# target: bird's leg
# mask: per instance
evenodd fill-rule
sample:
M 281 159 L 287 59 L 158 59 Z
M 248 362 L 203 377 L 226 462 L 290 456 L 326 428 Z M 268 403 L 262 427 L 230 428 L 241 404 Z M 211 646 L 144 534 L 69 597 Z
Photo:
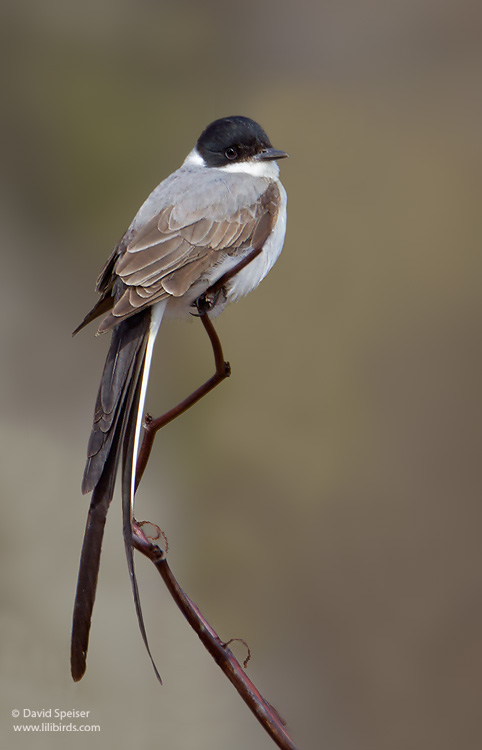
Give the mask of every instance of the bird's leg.
M 225 284 L 236 275 L 261 253 L 262 246 L 257 246 L 252 250 L 236 265 L 224 274 L 201 295 L 197 299 L 194 304 L 198 311 L 198 315 L 202 316 L 211 311 L 215 306 L 221 293 L 226 296 Z
M 213 389 L 231 374 L 230 363 L 225 361 L 220 340 L 208 315 L 215 306 L 221 293 L 225 295 L 225 284 L 260 254 L 263 246 L 259 245 L 252 250 L 237 264 L 223 275 L 201 295 L 197 299 L 194 304 L 197 309 L 197 313 L 209 337 L 214 355 L 216 371 L 208 380 L 185 399 L 160 417 L 153 420 L 150 416 L 146 416 L 142 443 L 138 455 L 136 467 L 136 491 L 146 467 L 157 431 L 182 414 Z
M 221 343 L 207 312 L 200 312 L 199 316 L 211 342 L 215 363 L 215 373 L 202 385 L 181 402 L 161 416 L 155 419 L 147 416 L 145 420 L 144 435 L 138 455 L 136 467 L 136 491 L 147 464 L 154 440 L 157 431 L 182 414 L 231 374 L 231 369 L 229 363 L 225 361 Z
M 213 310 L 218 301 L 221 293 L 226 300 L 226 292 L 224 287 L 214 288 L 214 285 L 197 298 L 191 305 L 197 309 L 197 313 L 190 313 L 196 317 L 201 317 Z

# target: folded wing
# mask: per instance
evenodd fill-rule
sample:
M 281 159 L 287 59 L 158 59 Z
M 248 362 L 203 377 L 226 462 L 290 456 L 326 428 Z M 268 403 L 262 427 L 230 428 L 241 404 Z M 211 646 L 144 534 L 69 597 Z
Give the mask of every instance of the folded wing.
M 116 285 L 116 300 L 111 311 L 100 324 L 99 333 L 103 333 L 140 310 L 170 296 L 180 297 L 212 267 L 227 255 L 237 256 L 256 246 L 262 246 L 271 232 L 277 217 L 280 198 L 279 187 L 270 180 L 256 180 L 256 191 L 252 187 L 236 197 L 230 189 L 229 181 L 217 179 L 216 203 L 209 203 L 210 190 L 200 197 L 192 190 L 172 204 L 162 207 L 136 231 L 130 230 L 113 253 L 99 279 L 98 290 L 110 294 Z

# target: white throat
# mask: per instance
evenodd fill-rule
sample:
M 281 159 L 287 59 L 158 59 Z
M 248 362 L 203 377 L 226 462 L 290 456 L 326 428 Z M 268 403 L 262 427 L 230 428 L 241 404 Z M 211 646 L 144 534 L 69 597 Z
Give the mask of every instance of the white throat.
M 279 168 L 277 162 L 273 160 L 258 160 L 255 159 L 251 160 L 227 164 L 220 168 L 221 171 L 232 173 L 239 173 L 257 177 L 261 177 L 276 180 L 279 175 Z
M 251 160 L 227 164 L 221 167 L 215 167 L 223 172 L 247 174 L 251 176 L 260 177 L 276 180 L 279 175 L 279 168 L 276 160 L 259 160 L 253 159 Z M 195 147 L 187 156 L 182 166 L 189 166 L 206 167 L 206 163 Z

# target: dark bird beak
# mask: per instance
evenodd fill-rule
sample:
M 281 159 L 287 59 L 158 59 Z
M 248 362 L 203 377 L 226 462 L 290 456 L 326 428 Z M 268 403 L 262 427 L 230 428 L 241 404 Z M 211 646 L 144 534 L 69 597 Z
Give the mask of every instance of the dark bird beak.
M 270 147 L 258 153 L 256 158 L 259 160 L 275 160 L 283 158 L 287 158 L 289 156 L 286 152 Z

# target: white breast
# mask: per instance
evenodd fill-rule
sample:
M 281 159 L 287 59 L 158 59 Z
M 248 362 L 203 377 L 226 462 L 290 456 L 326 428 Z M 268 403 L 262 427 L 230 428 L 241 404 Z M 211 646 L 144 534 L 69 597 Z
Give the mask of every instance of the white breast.
M 272 267 L 280 255 L 284 241 L 286 229 L 286 211 L 287 199 L 286 192 L 281 183 L 277 181 L 281 198 L 277 220 L 273 230 L 266 242 L 261 253 L 229 281 L 228 302 L 236 301 L 256 288 Z M 239 263 L 239 258 L 226 257 L 222 263 L 216 267 L 216 277 L 219 278 L 224 273 Z

